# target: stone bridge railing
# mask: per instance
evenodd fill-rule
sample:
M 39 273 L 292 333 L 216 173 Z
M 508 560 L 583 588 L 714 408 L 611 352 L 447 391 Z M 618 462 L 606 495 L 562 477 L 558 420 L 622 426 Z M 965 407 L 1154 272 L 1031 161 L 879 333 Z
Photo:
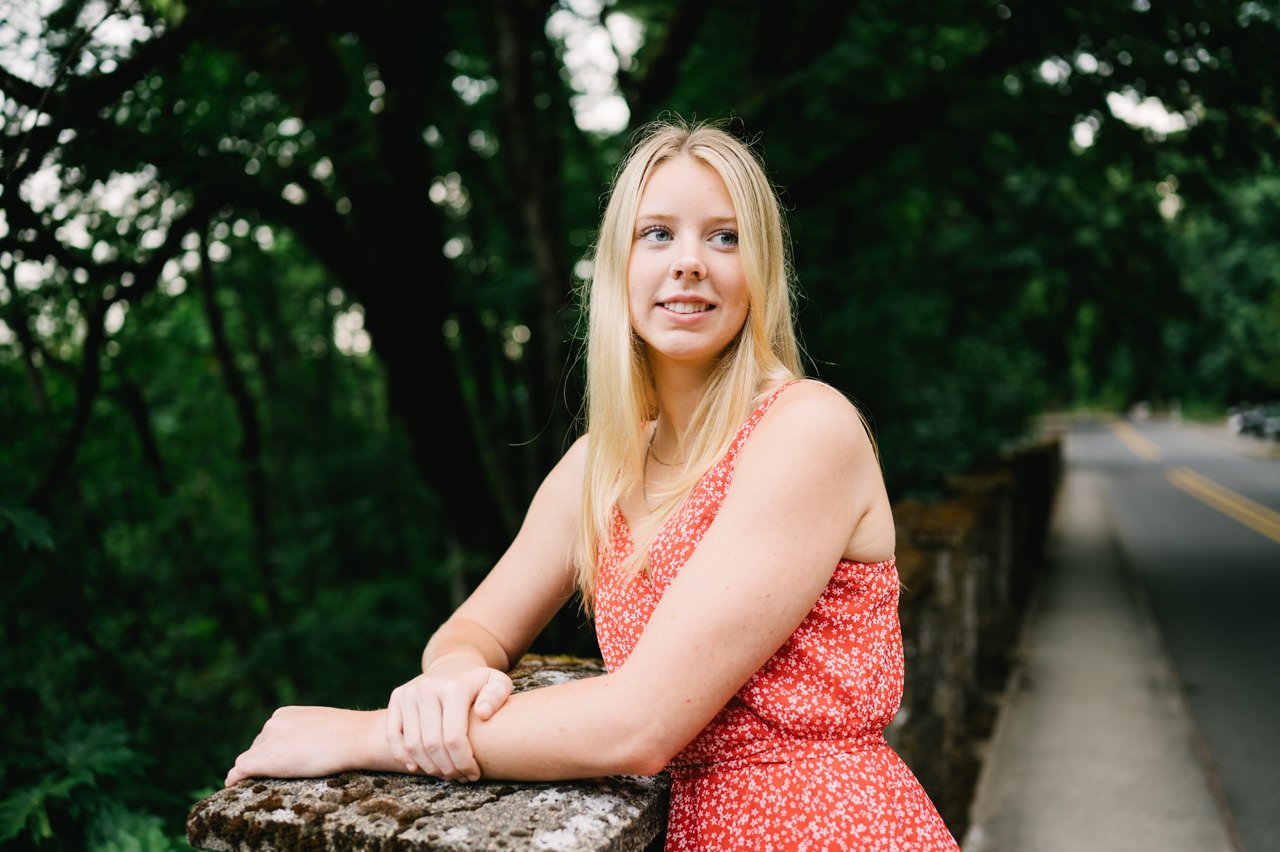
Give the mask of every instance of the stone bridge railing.
M 515 849 L 575 850 L 642 850 L 661 837 L 665 825 L 668 783 L 666 777 L 621 777 L 549 784 L 494 782 L 458 784 L 422 776 L 353 772 L 325 778 L 292 780 L 251 780 L 218 792 L 193 807 L 186 826 L 192 847 L 210 850 L 379 850 L 383 852 Z M 516 692 L 604 673 L 600 661 L 527 655 L 511 673 Z
M 916 773 L 956 837 L 964 835 L 981 746 L 994 717 L 994 698 L 1005 682 L 1021 613 L 1042 560 L 1049 515 L 1062 466 L 1059 442 L 1046 440 L 952 481 L 946 501 L 930 504 L 902 502 L 893 507 L 898 530 L 898 565 L 904 587 L 900 604 L 907 672 L 902 708 L 887 732 L 888 739 Z M 489 782 L 461 785 L 418 776 L 370 773 L 347 773 L 321 779 L 245 781 L 199 802 L 188 815 L 188 838 L 195 848 L 213 850 L 503 850 L 637 850 L 662 848 L 669 785 L 665 775 L 548 784 Z M 600 661 L 528 656 L 512 672 L 517 691 L 603 673 Z
M 999 699 L 1010 672 L 1013 650 L 1027 601 L 1043 562 L 1050 516 L 1062 470 L 1060 439 L 1048 438 L 950 481 L 946 500 L 935 503 L 900 502 L 894 505 L 898 566 L 903 586 L 900 604 L 906 662 L 906 680 L 902 707 L 886 734 L 893 747 L 913 769 L 953 833 L 961 838 L 967 829 L 969 807 L 981 761 L 981 748 L 993 725 Z

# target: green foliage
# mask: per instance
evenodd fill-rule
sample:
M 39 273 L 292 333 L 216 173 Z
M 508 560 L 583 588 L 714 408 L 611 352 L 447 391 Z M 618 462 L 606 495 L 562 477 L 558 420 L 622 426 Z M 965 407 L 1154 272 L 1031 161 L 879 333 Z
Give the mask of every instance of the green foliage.
M 38 514 L 22 507 L 0 504 L 0 535 L 10 534 L 24 552 L 32 546 L 47 550 L 53 548 L 53 541 L 50 524 Z
M 1211 397 L 1220 401 L 1275 394 L 1273 343 L 1280 335 L 1271 306 L 1280 291 L 1274 273 L 1275 205 L 1254 201 L 1255 227 L 1239 207 L 1275 179 L 1275 80 L 1257 51 L 1278 39 L 1276 15 L 1174 3 L 1150 12 L 1127 2 L 1081 6 L 945 4 L 916 19 L 891 4 L 799 4 L 786 10 L 752 6 L 703 28 L 682 62 L 679 80 L 665 106 L 703 118 L 732 112 L 764 140 L 765 153 L 790 206 L 798 276 L 807 298 L 799 317 L 818 373 L 860 400 L 876 420 L 892 494 L 928 493 L 943 476 L 1017 439 L 1041 407 Z M 1132 126 L 1126 102 L 1154 110 L 1157 97 L 1168 117 L 1162 125 Z M 664 4 L 628 3 L 661 33 Z
M 163 834 L 160 818 L 132 812 L 119 804 L 120 789 L 139 781 L 142 756 L 131 747 L 125 725 L 119 721 L 89 723 L 76 720 L 67 725 L 60 738 L 44 741 L 41 755 L 24 765 L 21 757 L 6 771 L 33 779 L 28 783 L 16 785 L 0 802 L 0 842 L 23 838 L 42 848 L 79 848 L 77 836 L 84 829 L 83 846 L 93 850 L 162 850 L 181 848 Z
M 87 5 L 67 2 L 37 22 L 29 44 L 6 22 L 0 144 L 0 559 L 6 587 L 0 606 L 1 836 L 15 848 L 171 849 L 191 802 L 211 790 L 275 705 L 292 701 L 374 707 L 415 670 L 420 645 L 508 541 L 534 488 L 569 440 L 581 393 L 575 298 L 609 178 L 633 127 L 670 110 L 689 118 L 736 117 L 732 129 L 757 137 L 790 214 L 802 335 L 815 373 L 853 397 L 874 424 L 892 496 L 930 495 L 948 475 L 1021 440 L 1043 408 L 1182 399 L 1194 411 L 1280 394 L 1280 182 L 1275 165 L 1277 13 L 1265 4 L 1131 4 L 933 3 L 928 17 L 901 3 L 606 3 L 600 20 L 562 4 L 315 5 L 151 0 L 113 13 L 138 25 L 136 46 L 85 36 Z M 583 131 L 574 111 L 591 100 L 567 26 L 596 27 L 628 14 L 642 35 L 618 78 L 631 126 Z M 594 652 L 590 635 L 570 612 L 547 630 L 539 650 Z M 1131 126 L 1117 103 L 1159 98 L 1169 127 Z M 16 55 L 38 57 L 36 70 L 11 64 Z
M 1270 176 L 1238 186 L 1223 187 L 1215 210 L 1189 212 L 1179 224 L 1178 257 L 1183 273 L 1182 286 L 1197 309 L 1194 316 L 1166 327 L 1168 345 L 1188 375 L 1185 381 L 1196 396 L 1225 404 L 1280 395 L 1280 267 L 1280 246 L 1275 237 L 1280 219 L 1280 177 Z
M 99 812 L 91 825 L 86 847 L 91 852 L 169 852 L 173 850 L 187 850 L 191 848 L 184 837 L 166 835 L 164 822 L 159 816 L 131 811 L 110 803 Z

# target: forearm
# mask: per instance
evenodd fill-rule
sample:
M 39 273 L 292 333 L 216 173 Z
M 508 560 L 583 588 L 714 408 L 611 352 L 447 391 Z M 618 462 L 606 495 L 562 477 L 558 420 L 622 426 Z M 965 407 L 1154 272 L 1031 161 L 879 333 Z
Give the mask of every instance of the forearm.
M 433 664 L 445 657 L 457 658 L 470 657 L 478 664 L 506 672 L 515 661 L 509 659 L 506 651 L 488 631 L 474 622 L 459 618 L 450 618 L 431 637 L 424 649 L 421 662 L 423 672 L 427 672 Z
M 661 770 L 669 756 L 648 735 L 632 708 L 644 707 L 641 702 L 624 694 L 626 687 L 608 675 L 569 682 L 513 695 L 490 720 L 481 720 L 473 713 L 467 734 L 485 779 L 541 781 L 605 776 L 619 774 L 652 774 Z
M 595 777 L 619 774 L 653 774 L 665 765 L 666 755 L 646 751 L 629 715 L 611 711 L 616 685 L 601 676 L 514 694 L 492 718 L 483 721 L 472 711 L 467 733 L 484 778 L 535 781 Z M 371 711 L 332 711 L 344 717 L 342 732 L 334 738 L 335 756 L 342 768 L 404 773 L 404 763 L 393 756 L 384 732 L 387 709 Z
M 577 680 L 512 695 L 490 719 L 482 719 L 473 709 L 469 715 L 466 734 L 484 779 L 544 781 L 626 774 L 655 774 L 683 744 L 671 740 L 672 725 L 663 723 L 652 696 L 646 701 L 633 687 L 612 675 Z M 333 711 L 345 717 L 339 759 L 344 769 L 405 772 L 405 761 L 394 756 L 385 735 L 388 709 L 373 711 Z

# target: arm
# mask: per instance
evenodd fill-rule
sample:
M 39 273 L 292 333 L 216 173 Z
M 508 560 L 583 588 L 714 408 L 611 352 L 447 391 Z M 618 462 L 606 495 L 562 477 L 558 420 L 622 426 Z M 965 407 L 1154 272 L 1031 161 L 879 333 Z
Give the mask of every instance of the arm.
M 867 529 L 857 529 L 883 498 L 883 485 L 870 442 L 852 406 L 832 388 L 807 383 L 788 392 L 761 421 L 737 461 L 734 479 L 720 512 L 695 552 L 668 588 L 626 665 L 608 675 L 515 695 L 488 721 L 473 717 L 469 737 L 486 778 L 538 780 L 658 771 L 695 736 L 793 632 L 820 596 L 851 539 L 866 537 Z
M 466 654 L 492 668 L 505 671 L 514 665 L 555 613 L 574 593 L 571 553 L 575 540 L 586 460 L 587 438 L 578 439 L 539 487 L 515 540 L 479 586 L 429 640 L 421 658 L 424 673 L 446 655 Z
M 486 720 L 503 705 L 512 690 L 507 672 L 559 608 L 574 594 L 571 558 L 585 466 L 586 438 L 578 440 L 539 488 L 516 539 L 483 582 L 431 638 L 422 655 L 423 674 L 394 690 L 383 721 L 388 749 L 403 769 L 458 780 L 476 780 L 480 775 L 468 737 L 471 711 Z
M 481 584 L 428 641 L 422 660 L 424 673 L 395 690 L 386 711 L 363 712 L 321 707 L 285 707 L 276 711 L 248 750 L 240 755 L 224 782 L 229 785 L 251 776 L 306 777 L 359 768 L 392 771 L 419 770 L 454 779 L 479 777 L 467 736 L 473 703 L 480 718 L 489 718 L 510 695 L 511 684 L 506 672 L 574 591 L 570 557 L 585 465 L 586 439 L 579 439 L 545 480 L 533 500 L 517 538 Z
M 470 713 L 468 736 L 485 777 L 518 780 L 545 780 L 656 772 L 696 736 L 750 676 L 782 645 L 812 608 L 851 539 L 884 539 L 883 531 L 860 529 L 865 519 L 882 517 L 883 483 L 868 438 L 851 405 L 833 389 L 807 383 L 788 392 L 761 421 L 737 461 L 733 483 L 717 518 L 695 552 L 668 588 L 626 665 L 611 674 L 514 695 L 489 719 Z M 341 767 L 401 771 L 401 766 L 380 739 L 387 712 L 331 711 L 324 722 L 338 728 L 347 747 Z M 254 769 L 252 762 L 238 775 L 323 774 L 336 768 L 290 773 Z

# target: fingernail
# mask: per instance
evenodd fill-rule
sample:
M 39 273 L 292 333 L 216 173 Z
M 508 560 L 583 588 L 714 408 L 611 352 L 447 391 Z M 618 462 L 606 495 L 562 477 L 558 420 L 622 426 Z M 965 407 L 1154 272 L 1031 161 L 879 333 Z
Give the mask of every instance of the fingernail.
M 486 702 L 483 702 L 477 705 L 477 710 L 480 715 L 488 716 L 492 712 L 492 708 L 490 704 Z
M 411 773 L 416 772 L 417 770 L 417 766 L 411 762 L 405 764 L 406 770 Z

